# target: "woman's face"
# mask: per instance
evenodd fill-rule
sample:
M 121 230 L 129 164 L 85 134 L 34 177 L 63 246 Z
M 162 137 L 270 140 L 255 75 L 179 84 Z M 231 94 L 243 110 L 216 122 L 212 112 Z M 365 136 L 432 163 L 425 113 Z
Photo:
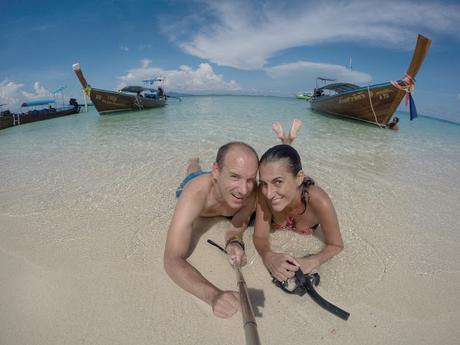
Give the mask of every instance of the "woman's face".
M 283 211 L 287 207 L 295 207 L 300 195 L 299 188 L 303 180 L 304 175 L 302 170 L 295 176 L 289 171 L 286 159 L 284 159 L 277 161 L 264 163 L 259 166 L 259 179 L 261 191 L 274 211 L 279 212 Z

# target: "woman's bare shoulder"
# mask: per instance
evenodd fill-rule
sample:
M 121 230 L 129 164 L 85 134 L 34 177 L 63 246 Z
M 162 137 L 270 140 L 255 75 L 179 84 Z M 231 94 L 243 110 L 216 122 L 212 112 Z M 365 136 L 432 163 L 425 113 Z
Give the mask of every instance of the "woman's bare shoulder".
M 309 187 L 308 191 L 310 199 L 312 206 L 316 206 L 318 207 L 331 205 L 331 200 L 329 196 L 326 191 L 325 191 L 320 187 L 316 185 L 313 185 Z

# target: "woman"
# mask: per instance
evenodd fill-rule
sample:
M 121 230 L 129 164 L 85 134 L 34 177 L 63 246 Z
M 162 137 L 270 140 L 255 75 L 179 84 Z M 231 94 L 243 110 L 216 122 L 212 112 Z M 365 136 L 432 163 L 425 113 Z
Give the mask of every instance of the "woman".
M 335 210 L 329 197 L 325 191 L 316 185 L 313 180 L 305 175 L 302 169 L 300 157 L 296 150 L 289 145 L 283 144 L 272 147 L 264 153 L 259 162 L 259 186 L 255 228 L 253 240 L 256 248 L 271 275 L 280 281 L 285 281 L 293 277 L 299 268 L 305 273 L 308 273 L 339 253 L 343 248 L 343 243 Z M 285 253 L 278 253 L 271 250 L 269 242 L 270 230 L 290 230 L 307 235 L 311 235 L 319 225 L 324 235 L 325 246 L 319 253 L 302 257 L 294 257 Z

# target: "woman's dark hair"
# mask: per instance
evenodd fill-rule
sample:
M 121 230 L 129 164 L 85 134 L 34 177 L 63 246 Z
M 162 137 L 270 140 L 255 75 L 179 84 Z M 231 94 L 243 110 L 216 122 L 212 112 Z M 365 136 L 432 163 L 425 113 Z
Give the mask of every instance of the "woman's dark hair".
M 283 160 L 285 161 L 289 171 L 295 177 L 302 168 L 301 160 L 300 156 L 296 150 L 292 146 L 284 144 L 280 144 L 272 147 L 265 152 L 262 156 L 259 162 L 259 166 L 270 162 L 274 162 L 278 161 Z M 304 209 L 303 213 L 306 211 L 309 200 L 309 195 L 308 190 L 309 186 L 316 184 L 309 176 L 305 176 L 303 182 L 299 188 L 301 189 L 301 199 L 304 205 Z
M 272 147 L 265 152 L 262 156 L 259 162 L 259 166 L 265 163 L 278 161 L 284 159 L 287 163 L 289 170 L 295 177 L 299 171 L 302 170 L 302 167 L 300 155 L 298 153 L 292 146 L 284 144 L 280 144 Z

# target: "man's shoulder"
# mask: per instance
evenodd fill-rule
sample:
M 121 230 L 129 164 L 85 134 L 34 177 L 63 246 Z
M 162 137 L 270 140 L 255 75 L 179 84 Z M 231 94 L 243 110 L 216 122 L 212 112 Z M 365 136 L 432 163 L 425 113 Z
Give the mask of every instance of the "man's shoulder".
M 200 200 L 206 200 L 211 192 L 212 184 L 212 179 L 210 174 L 206 173 L 191 180 L 185 187 L 183 191 L 183 198 L 190 200 L 194 202 L 198 202 Z
M 209 174 L 205 174 L 195 178 L 188 183 L 183 190 L 176 204 L 174 214 L 174 218 L 181 219 L 181 222 L 193 222 L 199 215 L 200 217 L 206 208 L 211 181 Z
M 190 181 L 186 187 L 194 192 L 198 193 L 203 192 L 208 192 L 211 187 L 212 183 L 212 178 L 210 173 L 203 173 L 202 175 L 198 176 Z

